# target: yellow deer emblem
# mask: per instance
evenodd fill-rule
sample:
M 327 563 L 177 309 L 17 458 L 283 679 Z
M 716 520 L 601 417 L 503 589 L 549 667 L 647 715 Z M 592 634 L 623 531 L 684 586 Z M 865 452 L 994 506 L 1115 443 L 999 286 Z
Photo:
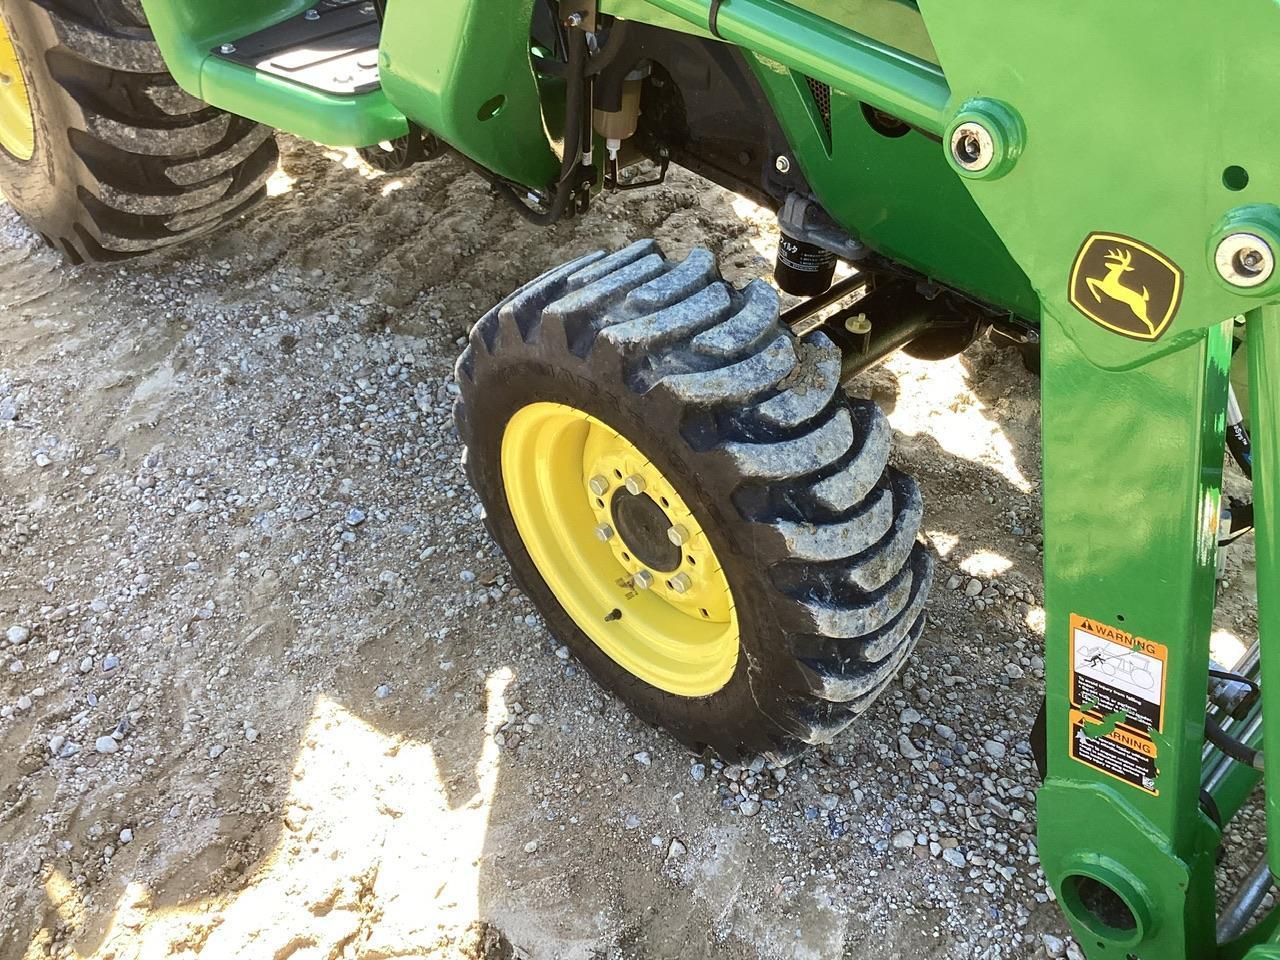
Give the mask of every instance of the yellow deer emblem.
M 1086 284 L 1096 300 L 1102 304 L 1102 294 L 1128 306 L 1132 313 L 1147 329 L 1154 338 L 1157 328 L 1148 315 L 1148 309 L 1150 294 L 1146 286 L 1142 287 L 1141 291 L 1125 286 L 1122 279 L 1124 274 L 1133 271 L 1132 260 L 1132 252 L 1127 250 L 1111 249 L 1105 256 L 1107 273 L 1101 279 L 1086 277 Z

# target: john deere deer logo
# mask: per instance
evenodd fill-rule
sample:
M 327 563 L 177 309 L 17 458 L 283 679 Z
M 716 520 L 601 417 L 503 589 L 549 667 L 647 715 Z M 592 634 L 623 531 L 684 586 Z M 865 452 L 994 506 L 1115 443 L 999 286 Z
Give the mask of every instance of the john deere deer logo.
M 1087 317 L 1107 329 L 1134 339 L 1153 341 L 1160 337 L 1173 319 L 1180 303 L 1183 280 L 1183 273 L 1169 258 L 1139 241 L 1117 234 L 1093 233 L 1086 239 L 1076 257 L 1071 275 L 1069 295 L 1071 303 Z

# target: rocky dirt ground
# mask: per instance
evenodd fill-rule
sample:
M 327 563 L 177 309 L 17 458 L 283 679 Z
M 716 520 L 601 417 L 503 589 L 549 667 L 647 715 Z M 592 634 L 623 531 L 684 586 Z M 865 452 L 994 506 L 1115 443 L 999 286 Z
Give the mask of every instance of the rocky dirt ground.
M 655 234 L 673 255 L 706 244 L 738 282 L 767 273 L 775 241 L 766 212 L 684 174 L 658 190 L 602 200 L 591 218 L 542 232 L 523 223 L 450 158 L 402 175 L 376 175 L 348 154 L 286 140 L 270 199 L 235 229 L 175 251 L 112 268 L 66 268 L 0 204 L 0 958 L 513 958 L 697 957 L 1016 958 L 1075 955 L 1037 864 L 1029 728 L 1043 678 L 1037 384 L 1014 355 L 985 344 L 933 366 L 898 356 L 855 386 L 891 413 L 900 465 L 922 481 L 927 531 L 942 560 L 929 627 L 914 662 L 860 724 L 785 770 L 696 759 L 602 694 L 546 632 L 478 523 L 451 426 L 452 362 L 469 323 L 511 288 L 573 255 Z M 1228 639 L 1254 636 L 1248 547 L 1231 559 L 1221 626 Z

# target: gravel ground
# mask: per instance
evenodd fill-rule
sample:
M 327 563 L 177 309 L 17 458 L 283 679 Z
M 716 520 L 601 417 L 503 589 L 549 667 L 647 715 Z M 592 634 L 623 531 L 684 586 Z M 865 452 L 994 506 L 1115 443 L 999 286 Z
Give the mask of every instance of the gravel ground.
M 478 504 L 462 478 L 451 420 L 452 364 L 467 327 L 493 301 L 542 270 L 584 252 L 654 234 L 674 256 L 705 244 L 737 283 L 768 272 L 775 240 L 767 213 L 682 172 L 661 189 L 603 200 L 588 220 L 541 231 L 522 223 L 453 159 L 395 176 L 376 175 L 348 154 L 286 140 L 271 199 L 232 231 L 121 267 L 67 269 L 0 204 L 0 958 L 718 957 L 997 958 L 1076 956 L 1037 864 L 1029 728 L 1043 681 L 1037 384 L 1014 355 L 981 343 L 960 358 L 930 365 L 897 356 L 855 386 L 883 404 L 897 433 L 896 462 L 922 482 L 928 533 L 941 558 L 928 631 L 902 678 L 845 736 L 784 769 L 698 760 L 603 695 L 547 633 L 477 521 Z M 1255 636 L 1248 547 L 1232 557 L 1219 620 L 1228 639 Z

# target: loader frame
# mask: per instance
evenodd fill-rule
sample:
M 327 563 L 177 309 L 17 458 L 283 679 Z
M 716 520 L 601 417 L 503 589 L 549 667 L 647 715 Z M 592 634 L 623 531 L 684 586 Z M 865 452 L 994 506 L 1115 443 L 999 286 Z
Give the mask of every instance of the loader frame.
M 1226 281 L 1216 255 L 1225 236 L 1248 235 L 1280 252 L 1280 159 L 1267 110 L 1280 93 L 1280 78 L 1263 52 L 1280 48 L 1280 10 L 1265 0 L 1216 7 L 1194 2 L 949 3 L 938 0 L 836 0 L 825 4 L 754 0 L 583 0 L 583 10 L 734 47 L 749 67 L 790 147 L 787 159 L 831 218 L 876 253 L 1038 331 L 1042 346 L 1046 777 L 1038 796 L 1038 856 L 1076 937 L 1091 959 L 1280 958 L 1280 911 L 1274 909 L 1241 933 L 1280 864 L 1280 764 L 1267 769 L 1268 858 L 1218 919 L 1214 859 L 1225 827 L 1256 786 L 1260 773 L 1205 746 L 1206 688 L 1222 491 L 1225 418 L 1233 330 L 1243 316 L 1248 346 L 1263 701 L 1250 716 L 1222 722 L 1237 737 L 1280 758 L 1280 288 L 1275 275 L 1248 287 Z M 142 0 L 160 46 L 179 84 L 215 105 L 324 143 L 365 146 L 423 127 L 502 180 L 540 189 L 557 175 L 557 116 L 528 54 L 532 1 L 387 3 L 378 90 L 343 96 L 315 93 L 216 56 L 219 45 L 307 9 L 300 0 Z M 1081 686 L 1076 668 L 1090 637 L 1130 650 L 1159 675 L 1144 718 Z M 979 171 L 960 167 L 949 149 L 970 122 L 991 133 L 994 161 Z M 867 107 L 901 122 L 910 136 L 886 137 L 863 122 Z M 1133 315 L 1103 312 L 1103 285 L 1127 296 Z M 1145 258 L 1150 282 L 1124 279 L 1133 257 Z M 814 107 L 814 82 L 830 91 L 829 115 Z M 1104 258 L 1110 280 L 1091 270 L 1089 256 Z M 783 157 L 753 158 L 782 169 Z

